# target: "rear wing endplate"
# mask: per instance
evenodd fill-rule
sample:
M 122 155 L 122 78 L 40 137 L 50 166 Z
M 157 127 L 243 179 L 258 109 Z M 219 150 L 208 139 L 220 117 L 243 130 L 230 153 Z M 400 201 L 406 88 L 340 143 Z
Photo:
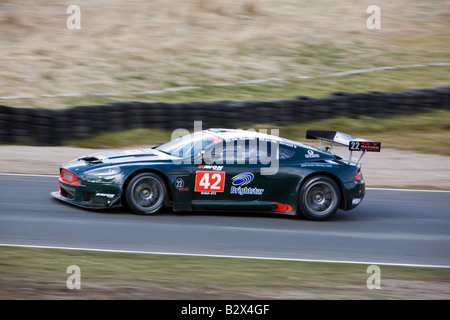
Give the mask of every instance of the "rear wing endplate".
M 381 142 L 377 142 L 369 140 L 359 138 L 343 133 L 335 131 L 317 130 L 307 130 L 306 135 L 306 139 L 316 139 L 320 140 L 319 150 L 320 149 L 327 152 L 331 152 L 332 148 L 337 144 L 340 145 L 347 146 L 350 152 L 349 161 L 349 165 L 352 161 L 352 157 L 353 151 L 363 151 L 356 163 L 357 165 L 359 163 L 364 155 L 367 151 L 372 152 L 380 152 L 381 148 Z M 323 147 L 323 141 L 331 142 L 331 146 Z

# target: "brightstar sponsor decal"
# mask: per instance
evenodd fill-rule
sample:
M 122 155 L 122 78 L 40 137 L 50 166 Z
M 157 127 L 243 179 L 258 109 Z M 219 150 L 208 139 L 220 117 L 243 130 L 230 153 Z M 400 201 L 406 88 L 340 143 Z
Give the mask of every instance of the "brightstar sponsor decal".
M 252 173 L 246 172 L 248 173 L 242 173 L 235 176 L 231 178 L 233 182 L 231 183 L 235 186 L 241 186 L 249 184 L 254 178 L 254 176 Z
M 230 194 L 249 195 L 262 195 L 262 194 L 264 191 L 264 189 L 259 189 L 255 187 L 254 188 L 248 187 L 237 187 L 231 186 Z
M 253 181 L 254 177 L 255 176 L 251 173 L 247 172 L 246 173 L 242 173 L 235 176 L 231 178 L 233 186 L 231 186 L 230 193 L 230 194 L 249 195 L 261 195 L 264 191 L 264 189 L 260 189 L 255 187 L 242 187 Z

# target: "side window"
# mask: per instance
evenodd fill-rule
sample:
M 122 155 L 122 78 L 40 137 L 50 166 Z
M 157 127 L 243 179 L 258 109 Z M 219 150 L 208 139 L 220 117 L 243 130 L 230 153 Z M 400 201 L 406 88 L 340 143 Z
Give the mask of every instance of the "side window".
M 295 149 L 283 145 L 279 145 L 279 160 L 287 160 L 293 158 L 295 154 Z
M 264 140 L 258 139 L 253 140 L 237 141 L 236 149 L 236 153 L 239 163 L 254 164 L 266 164 L 270 161 L 272 145 L 271 143 Z
M 216 157 L 217 161 L 222 161 L 222 163 L 235 164 L 256 164 L 259 159 L 258 148 L 258 144 L 257 140 L 234 140 L 228 141 L 225 144 L 219 145 L 210 152 Z
M 251 155 L 251 145 L 248 140 L 234 140 L 232 141 L 228 141 L 224 144 L 217 147 L 215 151 L 213 151 L 218 159 L 222 160 L 224 164 L 225 163 L 233 164 L 239 164 L 248 163 L 249 155 Z
M 218 164 L 232 163 L 235 158 L 236 150 L 236 145 L 235 141 L 229 141 L 225 142 L 219 143 L 206 150 L 204 157 L 210 161 L 213 161 Z
M 257 152 L 253 154 L 256 155 L 258 163 L 266 164 L 270 162 L 271 160 L 272 147 L 273 145 L 271 142 L 264 140 L 259 139 L 258 141 Z M 276 149 L 276 145 L 274 145 L 274 149 Z
M 287 146 L 269 142 L 264 140 L 236 140 L 232 141 L 227 141 L 226 144 L 219 144 L 209 151 L 208 157 L 214 157 L 217 163 L 240 164 L 268 164 L 271 160 L 271 153 L 278 150 L 279 156 L 279 160 L 287 160 L 293 158 L 295 154 L 295 149 Z
M 258 140 L 254 139 L 256 140 L 240 140 L 236 141 L 236 147 L 235 145 L 236 154 L 236 159 L 239 163 L 252 164 L 256 164 L 258 160 Z
M 212 142 L 210 139 L 204 138 L 205 139 L 200 139 L 191 144 L 190 151 L 189 149 L 189 154 L 192 156 L 196 153 L 202 150 L 205 150 L 207 147 L 208 146 L 212 144 Z

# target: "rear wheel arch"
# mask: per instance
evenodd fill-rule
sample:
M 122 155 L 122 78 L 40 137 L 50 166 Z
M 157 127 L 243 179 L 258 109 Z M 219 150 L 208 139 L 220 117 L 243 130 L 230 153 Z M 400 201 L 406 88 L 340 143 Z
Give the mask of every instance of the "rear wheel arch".
M 343 185 L 337 177 L 327 172 L 315 172 L 306 176 L 302 179 L 297 193 L 298 197 L 299 214 L 301 214 L 307 218 L 313 220 L 325 220 L 332 216 L 339 209 L 345 207 L 345 197 Z M 315 213 L 311 205 L 314 201 L 312 199 L 313 187 L 322 188 L 331 191 L 332 199 L 328 206 L 324 200 L 323 202 L 323 212 L 323 217 L 319 212 L 320 208 Z M 317 192 L 320 194 L 323 192 Z M 325 213 L 329 211 L 331 213 Z
M 340 198 L 340 205 L 339 209 L 341 209 L 345 208 L 346 200 L 347 202 L 345 195 L 345 190 L 344 186 L 342 182 L 338 177 L 331 173 L 327 172 L 313 172 L 302 178 L 301 180 L 298 187 L 297 194 L 299 194 L 300 190 L 307 180 L 313 177 L 318 176 L 325 176 L 331 178 L 338 185 L 341 197 Z

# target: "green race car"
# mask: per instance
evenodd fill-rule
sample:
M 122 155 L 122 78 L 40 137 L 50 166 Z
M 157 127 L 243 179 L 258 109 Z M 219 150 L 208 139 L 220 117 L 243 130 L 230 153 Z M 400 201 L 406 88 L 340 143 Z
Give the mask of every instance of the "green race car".
M 222 129 L 209 129 L 182 136 L 156 147 L 131 150 L 106 151 L 82 157 L 66 163 L 60 168 L 59 191 L 50 193 L 56 198 L 75 205 L 91 209 L 116 207 L 126 205 L 137 214 L 155 214 L 164 207 L 171 206 L 176 212 L 185 211 L 206 210 L 270 212 L 292 215 L 301 214 L 312 220 L 324 220 L 335 214 L 338 209 L 349 210 L 359 205 L 364 197 L 365 189 L 360 160 L 366 151 L 380 151 L 381 143 L 357 138 L 335 131 L 307 130 L 306 138 L 321 140 L 318 148 L 282 138 L 275 135 L 246 130 Z M 342 157 L 332 152 L 335 145 L 343 145 L 350 150 L 350 157 Z M 362 151 L 360 159 L 352 159 L 353 151 Z

